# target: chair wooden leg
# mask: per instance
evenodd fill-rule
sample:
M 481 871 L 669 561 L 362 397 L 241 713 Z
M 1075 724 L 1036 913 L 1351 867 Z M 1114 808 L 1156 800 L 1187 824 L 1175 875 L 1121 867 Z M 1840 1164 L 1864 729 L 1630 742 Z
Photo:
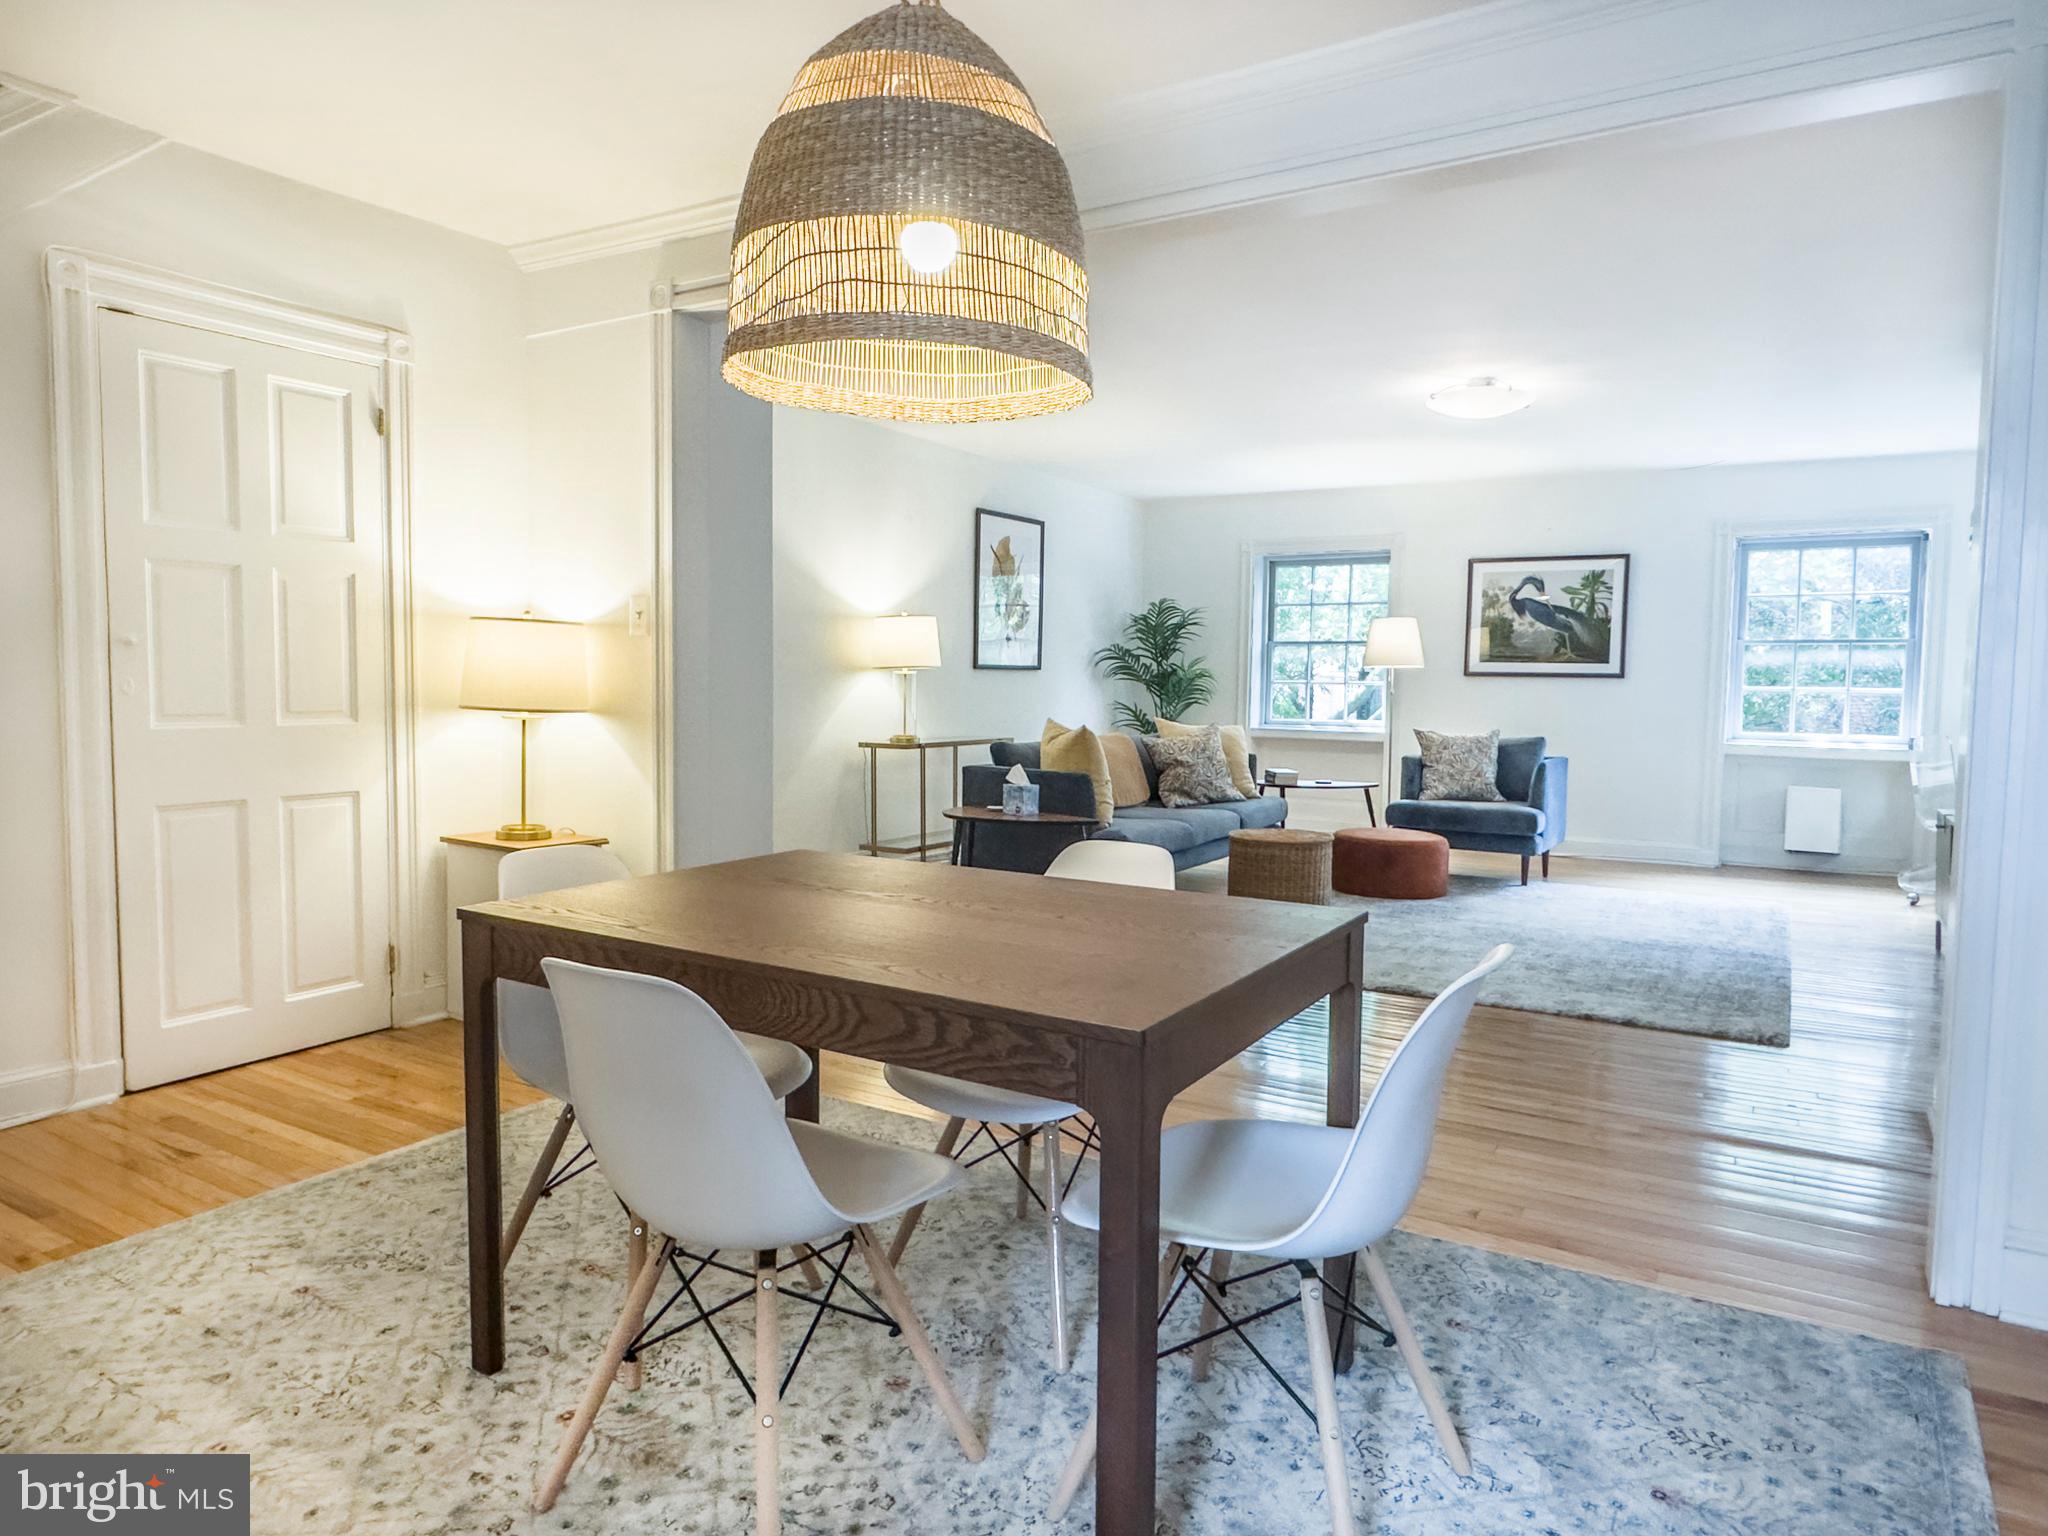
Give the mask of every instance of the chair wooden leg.
M 890 1264 L 878 1241 L 867 1226 L 854 1227 L 855 1242 L 890 1314 L 900 1329 L 905 1342 L 920 1366 L 968 1461 L 977 1463 L 984 1458 L 985 1450 L 954 1390 L 894 1266 Z
M 814 1290 L 822 1290 L 824 1286 L 824 1277 L 818 1266 L 815 1250 L 808 1245 L 802 1245 L 797 1249 L 799 1268 L 807 1286 Z
M 1335 1391 L 1332 1349 L 1323 1299 L 1323 1280 L 1311 1269 L 1302 1276 L 1300 1294 L 1312 1380 L 1318 1439 L 1323 1463 L 1334 1536 L 1354 1536 L 1355 1527 Z
M 628 1275 L 637 1278 L 645 1263 L 648 1248 L 646 1223 L 629 1213 Z M 628 1391 L 638 1391 L 643 1384 L 644 1372 L 641 1363 L 637 1360 L 621 1362 L 618 1375 L 619 1384 Z
M 887 1257 L 891 1265 L 898 1264 L 926 1208 L 921 1202 L 907 1211 L 901 1218 L 889 1248 Z M 965 1121 L 959 1117 L 953 1117 L 948 1120 L 935 1149 L 939 1156 L 951 1157 L 965 1126 Z
M 1192 1374 L 1195 1381 L 1205 1381 L 1209 1377 L 1216 1339 L 1209 1339 L 1195 1345 L 1191 1353 Z M 1212 1254 L 1207 1276 L 1213 1288 L 1220 1289 L 1228 1280 L 1234 1255 L 1228 1250 L 1218 1249 Z M 1206 1334 L 1223 1326 L 1222 1316 L 1214 1301 L 1205 1296 L 1199 1332 Z
M 1032 1139 L 1027 1133 L 1017 1143 L 1016 1150 L 1018 1158 L 1017 1167 L 1019 1179 L 1016 1194 L 1016 1216 L 1020 1221 L 1029 1214 L 1030 1186 L 1032 1171 Z
M 1097 1412 L 1093 1409 L 1068 1458 L 1048 1508 L 1048 1517 L 1055 1521 L 1063 1518 L 1093 1466 L 1097 1446 L 1098 1428 Z M 1178 1243 L 1167 1246 L 1159 1271 L 1158 1294 L 1162 1307 L 1170 1293 L 1185 1248 Z
M 1528 855 L 1520 856 L 1520 884 L 1525 887 L 1529 884 L 1529 875 L 1530 859 Z
M 535 1163 L 524 1190 L 507 1224 L 502 1243 L 502 1263 L 508 1267 L 513 1253 L 554 1169 L 574 1119 L 574 1106 L 564 1104 Z
M 1541 856 L 1541 876 L 1547 881 L 1550 877 L 1550 851 L 1545 851 Z
M 1386 1269 L 1376 1250 L 1369 1247 L 1362 1252 L 1367 1275 L 1410 1374 L 1453 1470 L 1460 1476 L 1471 1476 L 1471 1465 L 1467 1451 L 1446 1406 L 1437 1381 L 1424 1356 Z
M 1064 1374 L 1069 1368 L 1063 1269 L 1062 1238 L 1060 1128 L 1056 1122 L 1044 1128 L 1045 1152 L 1044 1159 L 1047 1182 L 1047 1207 L 1051 1277 L 1051 1317 L 1054 1362 L 1057 1371 Z
M 780 1536 L 781 1524 L 779 1502 L 779 1394 L 780 1358 L 777 1303 L 778 1282 L 773 1251 L 758 1255 L 755 1282 L 757 1309 L 755 1371 L 755 1422 L 756 1536 Z
M 665 1238 L 658 1242 L 635 1280 L 614 1331 L 559 1446 L 557 1456 L 540 1485 L 534 1503 L 535 1511 L 544 1513 L 553 1507 L 614 1379 L 627 1348 L 644 1324 L 646 1308 L 674 1245 Z

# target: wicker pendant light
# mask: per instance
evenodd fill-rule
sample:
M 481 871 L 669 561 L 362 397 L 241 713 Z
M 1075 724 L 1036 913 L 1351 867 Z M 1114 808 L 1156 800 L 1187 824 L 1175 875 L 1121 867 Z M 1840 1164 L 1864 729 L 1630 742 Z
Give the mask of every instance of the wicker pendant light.
M 1008 66 L 976 35 L 930 0 L 900 0 L 846 30 L 806 62 L 756 150 L 737 217 L 723 376 L 746 393 L 780 404 L 909 421 L 962 422 L 1013 419 L 1071 409 L 1092 394 L 1083 234 L 1068 172 L 1029 96 Z

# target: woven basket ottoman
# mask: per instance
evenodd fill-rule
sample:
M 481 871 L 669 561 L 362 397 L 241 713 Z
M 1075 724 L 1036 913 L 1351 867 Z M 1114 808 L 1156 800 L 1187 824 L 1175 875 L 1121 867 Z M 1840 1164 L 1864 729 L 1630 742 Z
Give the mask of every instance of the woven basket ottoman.
M 1332 852 L 1332 835 L 1319 831 L 1273 828 L 1237 830 L 1229 835 L 1228 892 L 1233 895 L 1311 904 L 1330 903 Z
M 1406 899 L 1440 898 L 1448 894 L 1449 846 L 1445 838 L 1432 832 L 1395 828 L 1351 828 L 1335 833 L 1332 878 L 1335 890 L 1355 896 Z

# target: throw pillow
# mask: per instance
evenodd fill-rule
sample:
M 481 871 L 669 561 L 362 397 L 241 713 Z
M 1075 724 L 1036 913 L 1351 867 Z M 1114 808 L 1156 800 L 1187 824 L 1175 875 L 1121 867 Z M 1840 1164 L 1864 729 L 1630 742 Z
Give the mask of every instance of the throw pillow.
M 1259 790 L 1251 772 L 1251 740 L 1244 726 L 1226 725 L 1220 728 L 1222 752 L 1232 781 L 1240 798 L 1252 798 L 1258 796 Z M 1168 739 L 1196 735 L 1208 727 L 1194 726 L 1161 718 L 1156 720 L 1157 735 Z
M 1422 799 L 1499 802 L 1504 799 L 1497 786 L 1499 734 L 1497 730 L 1481 735 L 1453 735 L 1417 729 L 1416 734 L 1422 758 Z
M 1114 806 L 1119 809 L 1144 804 L 1151 799 L 1152 791 L 1141 757 L 1138 742 L 1133 736 L 1122 732 L 1108 732 L 1099 738 L 1108 763 Z
M 1211 724 L 1192 735 L 1151 737 L 1146 741 L 1159 773 L 1159 797 L 1162 804 L 1172 809 L 1245 799 L 1236 790 L 1223 753 L 1219 728 Z
M 1116 803 L 1113 795 L 1109 763 L 1100 740 L 1090 728 L 1084 726 L 1070 728 L 1048 718 L 1042 731 L 1040 761 L 1042 770 L 1083 773 L 1089 777 L 1093 786 L 1097 821 L 1106 825 L 1112 820 Z

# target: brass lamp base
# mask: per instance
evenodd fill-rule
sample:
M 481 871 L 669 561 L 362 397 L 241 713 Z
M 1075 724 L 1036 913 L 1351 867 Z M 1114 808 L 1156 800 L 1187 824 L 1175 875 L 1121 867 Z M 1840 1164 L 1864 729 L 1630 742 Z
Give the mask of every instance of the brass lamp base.
M 919 739 L 914 733 L 895 733 L 888 738 L 891 743 L 897 745 L 915 745 Z
M 520 822 L 502 825 L 496 829 L 495 836 L 502 841 L 545 841 L 553 836 L 552 828 L 542 824 Z

